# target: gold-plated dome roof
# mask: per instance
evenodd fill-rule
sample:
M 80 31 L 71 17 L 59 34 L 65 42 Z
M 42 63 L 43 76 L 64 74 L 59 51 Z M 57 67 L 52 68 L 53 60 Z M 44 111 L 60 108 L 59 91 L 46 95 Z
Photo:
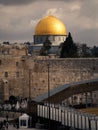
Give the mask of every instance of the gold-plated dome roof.
M 66 27 L 65 26 L 62 22 L 62 21 L 57 18 L 53 16 L 48 16 L 39 21 L 35 29 L 35 35 L 67 35 Z

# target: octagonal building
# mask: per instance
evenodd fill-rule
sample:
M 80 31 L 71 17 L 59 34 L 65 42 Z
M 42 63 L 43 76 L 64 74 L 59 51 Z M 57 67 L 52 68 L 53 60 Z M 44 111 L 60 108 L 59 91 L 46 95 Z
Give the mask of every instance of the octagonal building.
M 48 15 L 50 16 L 47 16 L 41 19 L 37 24 L 35 28 L 34 34 L 33 37 L 34 41 L 32 46 L 30 46 L 30 51 L 31 49 L 32 54 L 37 55 L 35 54 L 40 55 L 40 51 L 47 40 L 48 39 L 51 43 L 51 49 L 49 49 L 48 54 L 54 54 L 59 55 L 60 53 L 60 47 L 59 49 L 60 44 L 66 40 L 67 33 L 66 28 L 66 27 L 62 21 L 56 17 L 52 15 Z
M 65 26 L 63 22 L 59 19 L 51 15 L 49 16 L 47 16 L 40 20 L 36 26 L 35 29 L 34 40 L 34 44 L 43 44 L 45 42 L 46 38 L 48 38 L 52 44 L 52 46 L 56 46 L 60 44 L 60 43 L 64 41 L 67 35 L 66 27 Z

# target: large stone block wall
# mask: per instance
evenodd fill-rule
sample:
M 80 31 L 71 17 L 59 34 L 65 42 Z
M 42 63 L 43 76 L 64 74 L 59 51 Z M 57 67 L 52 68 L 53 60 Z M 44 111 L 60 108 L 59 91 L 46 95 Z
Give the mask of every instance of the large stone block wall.
M 1 64 L 0 65 L 0 90 L 1 94 L 0 95 L 0 100 L 1 100 L 5 99 L 4 100 L 8 99 L 10 95 L 19 96 L 23 96 L 23 88 L 22 90 L 23 86 L 24 72 L 21 59 L 21 56 L 4 55 L 3 55 L 0 55 Z M 6 71 L 8 74 L 8 75 L 6 78 L 5 73 Z M 18 77 L 17 75 L 18 72 Z
M 85 59 L 87 58 L 81 59 L 63 59 L 57 58 L 59 59 L 43 59 L 45 60 L 36 59 L 34 60 L 33 71 L 32 69 L 31 80 L 32 84 L 31 85 L 31 93 L 33 97 L 35 97 L 45 92 L 47 92 L 48 86 L 48 65 L 47 65 L 49 62 L 49 80 L 50 88 L 52 89 L 67 83 L 76 82 L 84 80 L 93 79 L 98 78 L 98 68 L 97 63 L 98 65 L 98 59 L 91 58 Z
M 76 82 L 89 79 L 98 78 L 98 59 L 96 58 L 86 58 L 80 59 L 82 58 L 74 59 L 76 58 L 70 59 L 51 58 L 43 57 L 23 56 L 0 55 L 0 59 L 2 62 L 0 66 L 0 98 L 1 100 L 5 100 L 7 99 L 12 95 L 20 97 L 29 97 L 34 98 L 48 91 L 48 77 L 49 79 L 50 88 L 53 89 L 67 83 Z M 6 77 L 4 76 L 4 72 L 8 72 L 8 77 Z M 17 72 L 19 72 L 19 76 L 17 78 L 16 73 Z M 49 65 L 49 78 L 48 75 L 48 63 Z M 5 82 L 7 79 L 7 83 L 4 83 L 2 85 L 2 81 Z M 16 62 L 18 62 L 18 65 L 16 65 Z

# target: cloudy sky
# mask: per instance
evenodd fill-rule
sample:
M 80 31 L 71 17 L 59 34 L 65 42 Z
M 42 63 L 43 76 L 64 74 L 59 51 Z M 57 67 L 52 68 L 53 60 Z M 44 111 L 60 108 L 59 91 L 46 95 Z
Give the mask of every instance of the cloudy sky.
M 98 0 L 0 0 L 0 42 L 4 41 L 17 42 L 33 41 L 34 28 L 39 20 L 43 18 L 45 16 L 49 15 L 50 13 L 55 16 L 59 18 L 63 21 L 66 26 L 67 30 L 67 32 L 71 32 L 72 34 L 73 39 L 75 42 L 86 43 L 90 46 L 97 45 L 98 45 Z

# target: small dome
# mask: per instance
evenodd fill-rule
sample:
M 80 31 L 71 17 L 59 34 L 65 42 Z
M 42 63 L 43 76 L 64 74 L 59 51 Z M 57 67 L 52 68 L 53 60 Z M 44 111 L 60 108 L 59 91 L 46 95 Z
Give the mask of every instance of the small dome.
M 39 21 L 35 29 L 35 35 L 65 35 L 66 37 L 67 33 L 66 28 L 62 21 L 57 18 L 53 16 L 48 16 L 46 17 L 45 17 L 41 20 Z

